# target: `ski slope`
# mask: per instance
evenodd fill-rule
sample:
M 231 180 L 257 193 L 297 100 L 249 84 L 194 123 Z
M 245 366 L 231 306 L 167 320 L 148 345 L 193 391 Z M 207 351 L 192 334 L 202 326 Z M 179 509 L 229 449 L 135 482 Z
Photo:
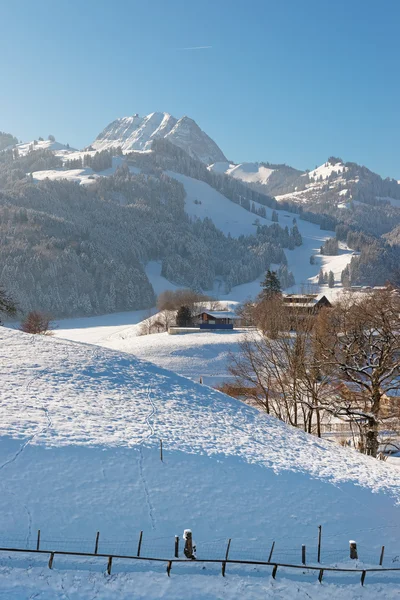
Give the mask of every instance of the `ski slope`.
M 178 180 L 184 185 L 186 193 L 185 210 L 191 217 L 202 219 L 209 217 L 219 229 L 233 237 L 255 234 L 257 226 L 256 218 L 262 224 L 272 225 L 272 209 L 266 207 L 266 218 L 259 217 L 231 201 L 206 183 L 172 171 L 167 171 L 168 175 Z M 325 270 L 333 270 L 335 277 L 335 281 L 339 286 L 341 272 L 351 259 L 352 253 L 346 246 L 342 246 L 339 259 L 335 257 L 321 256 L 318 251 L 326 239 L 335 236 L 334 232 L 322 231 L 317 224 L 301 220 L 298 215 L 282 210 L 277 210 L 280 226 L 293 227 L 293 218 L 296 218 L 298 228 L 303 238 L 303 244 L 293 250 L 285 250 L 288 263 L 288 269 L 294 273 L 296 285 L 285 291 L 292 292 L 297 291 L 317 283 L 318 273 L 321 267 Z M 250 295 L 254 297 L 254 290 L 259 288 L 259 280 L 255 284 L 251 283 L 244 298 L 237 298 L 235 294 L 228 296 L 233 299 L 241 300 Z M 310 255 L 315 255 L 315 265 L 310 265 Z M 194 202 L 200 200 L 201 204 Z
M 132 552 L 140 529 L 144 531 L 143 551 L 155 556 L 173 553 L 173 536 L 190 526 L 197 542 L 198 557 L 223 554 L 228 536 L 232 538 L 231 557 L 262 555 L 275 539 L 276 557 L 297 559 L 303 542 L 314 552 L 318 524 L 323 525 L 325 558 L 346 561 L 348 540 L 355 537 L 366 562 L 374 560 L 384 542 L 388 564 L 398 552 L 400 484 L 397 469 L 301 432 L 217 392 L 131 356 L 105 349 L 0 328 L 1 381 L 0 398 L 0 463 L 2 493 L 0 497 L 0 541 L 31 547 L 36 544 L 36 530 L 41 528 L 43 544 L 51 543 L 56 550 L 68 541 L 69 549 L 92 548 L 96 530 L 101 532 L 99 552 Z M 176 569 L 176 582 L 168 584 L 164 569 L 115 561 L 111 580 L 91 571 L 104 571 L 105 565 L 97 561 L 71 562 L 56 557 L 53 573 L 48 571 L 45 561 L 23 556 L 13 561 L 6 555 L 0 556 L 0 588 L 11 598 L 34 598 L 34 593 L 42 593 L 43 576 L 49 579 L 43 598 L 183 598 L 190 588 L 191 598 L 252 597 L 257 598 L 273 597 L 277 588 L 287 599 L 299 588 L 306 597 L 314 597 L 320 584 L 301 582 L 291 583 L 292 574 L 275 585 L 265 576 L 243 569 L 230 572 L 228 584 L 220 581 L 219 568 L 192 566 L 193 578 Z M 143 581 L 143 590 L 131 597 L 133 584 Z M 396 589 L 379 581 L 374 592 Z M 164 461 L 159 460 L 159 439 L 163 439 Z M 339 599 L 340 584 L 330 587 Z

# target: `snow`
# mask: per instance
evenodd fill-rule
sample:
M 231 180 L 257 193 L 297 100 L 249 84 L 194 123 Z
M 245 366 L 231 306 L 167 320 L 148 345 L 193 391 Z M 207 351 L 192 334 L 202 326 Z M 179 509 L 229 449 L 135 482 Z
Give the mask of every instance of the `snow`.
M 216 226 L 226 234 L 230 233 L 234 238 L 243 235 L 255 234 L 257 217 L 260 223 L 270 225 L 272 221 L 272 209 L 266 207 L 267 219 L 259 217 L 240 206 L 232 202 L 206 183 L 178 173 L 167 171 L 168 175 L 180 181 L 184 186 L 187 195 L 185 201 L 185 210 L 191 217 L 203 219 L 209 216 Z M 302 220 L 296 214 L 278 209 L 279 223 L 283 228 L 287 224 L 289 228 L 293 226 L 293 218 L 296 217 L 298 228 L 303 238 L 303 245 L 293 250 L 285 250 L 288 262 L 288 269 L 293 272 L 297 284 L 285 291 L 298 291 L 305 287 L 315 284 L 321 264 L 325 267 L 333 270 L 337 275 L 337 280 L 340 281 L 340 267 L 344 268 L 351 259 L 351 251 L 343 247 L 340 260 L 333 261 L 331 256 L 322 262 L 318 257 L 319 249 L 326 239 L 333 237 L 334 233 L 321 230 L 318 225 Z M 249 296 L 253 297 L 260 292 L 259 279 L 249 284 L 245 284 L 234 289 L 227 297 L 237 300 L 243 300 Z M 309 261 L 311 254 L 316 255 L 316 264 L 310 265 Z M 217 297 L 226 298 L 220 292 Z M 256 207 L 262 206 L 256 203 Z M 200 200 L 201 204 L 195 202 Z
M 231 378 L 228 370 L 229 354 L 238 352 L 240 342 L 245 335 L 241 330 L 213 331 L 197 331 L 191 334 L 172 335 L 165 333 L 138 336 L 139 327 L 131 326 L 92 342 L 101 346 L 126 352 L 153 363 L 162 368 L 168 369 L 193 380 L 199 382 L 201 377 L 207 385 L 221 384 Z M 72 339 L 69 331 L 57 332 L 57 336 Z M 89 331 L 88 341 L 91 336 Z
M 178 120 L 168 113 L 154 112 L 144 117 L 134 116 L 120 118 L 109 124 L 91 145 L 96 151 L 120 146 L 124 152 L 150 150 L 153 140 L 159 138 L 166 138 L 172 143 L 182 148 L 192 156 L 208 164 L 220 160 L 226 160 L 221 150 L 209 136 L 199 128 L 195 121 L 185 116 Z
M 177 290 L 180 286 L 174 284 L 161 275 L 161 270 L 162 266 L 160 262 L 156 261 L 151 261 L 146 264 L 145 271 L 147 276 L 150 282 L 153 287 L 154 291 L 157 296 L 164 291 L 169 290 Z
M 224 173 L 242 181 L 249 183 L 253 183 L 266 184 L 270 176 L 275 170 L 256 164 L 258 163 L 242 163 L 237 165 L 226 162 L 216 162 L 208 168 L 219 173 Z
M 391 584 L 385 583 L 385 575 L 375 574 L 367 576 L 365 587 L 360 587 L 359 574 L 346 577 L 347 584 L 343 583 L 343 574 L 338 585 L 334 585 L 335 578 L 328 573 L 324 573 L 324 580 L 321 586 L 316 580 L 315 572 L 302 575 L 304 582 L 293 581 L 293 572 L 279 569 L 276 581 L 270 577 L 271 567 L 247 569 L 245 576 L 239 576 L 233 566 L 228 565 L 226 578 L 221 577 L 220 568 L 208 565 L 206 571 L 201 571 L 201 565 L 174 565 L 169 579 L 165 573 L 165 564 L 155 570 L 154 565 L 150 566 L 148 572 L 129 572 L 127 563 L 115 560 L 113 564 L 113 575 L 108 578 L 104 575 L 105 565 L 104 559 L 99 559 L 87 565 L 78 564 L 77 570 L 56 570 L 61 560 L 56 556 L 52 572 L 48 569 L 43 559 L 41 566 L 31 566 L 29 570 L 20 568 L 10 570 L 8 566 L 2 567 L 0 589 L 7 600 L 35 599 L 48 600 L 149 600 L 153 599 L 180 600 L 237 600 L 241 598 L 248 600 L 288 600 L 294 597 L 299 600 L 342 600 L 346 598 L 365 600 L 375 600 L 380 597 L 389 600 L 398 599 L 398 586 L 395 581 Z M 70 568 L 70 563 L 63 559 L 62 564 Z
M 94 173 L 92 169 L 88 168 L 83 169 L 75 169 L 65 170 L 61 169 L 47 170 L 38 171 L 31 173 L 34 180 L 38 181 L 47 179 L 52 180 L 66 180 L 77 183 L 85 185 L 93 183 L 94 181 L 99 175 Z
M 231 558 L 265 557 L 274 539 L 276 543 L 275 559 L 299 562 L 301 544 L 307 544 L 310 561 L 314 560 L 318 525 L 323 527 L 323 561 L 348 563 L 348 539 L 356 538 L 361 561 L 377 564 L 381 544 L 385 544 L 388 566 L 397 554 L 400 491 L 398 468 L 308 435 L 220 393 L 131 356 L 102 348 L 0 328 L 0 465 L 3 491 L 0 497 L 0 541 L 34 547 L 36 530 L 41 528 L 43 548 L 92 549 L 96 531 L 101 531 L 99 552 L 126 553 L 136 548 L 139 530 L 144 530 L 143 552 L 164 557 L 172 557 L 174 537 L 190 527 L 197 542 L 197 557 L 224 556 L 227 538 L 232 537 Z M 112 578 L 104 578 L 105 559 L 86 560 L 55 558 L 54 572 L 48 571 L 44 559 L 22 556 L 11 560 L 8 554 L 0 557 L 0 587 L 10 599 L 23 597 L 62 598 L 220 598 L 311 597 L 342 592 L 343 575 L 338 584 L 315 584 L 315 574 L 286 573 L 275 582 L 269 577 L 270 568 L 243 569 L 228 565 L 226 581 L 220 575 L 220 566 L 174 565 L 170 580 L 161 566 L 114 561 Z M 379 580 L 365 588 L 390 598 L 392 587 Z M 164 461 L 159 458 L 159 439 L 163 439 Z M 359 575 L 353 589 L 359 589 Z
M 68 146 L 60 143 L 56 141 L 53 142 L 49 140 L 38 141 L 35 145 L 33 140 L 30 142 L 26 142 L 14 145 L 9 148 L 17 148 L 20 156 L 25 156 L 33 149 L 34 151 L 39 150 L 49 150 L 54 151 L 58 154 L 68 153 L 75 150 Z
M 333 172 L 338 173 L 343 173 L 348 171 L 348 167 L 346 167 L 340 162 L 333 164 L 327 162 L 313 170 L 308 173 L 310 179 L 312 178 L 319 179 L 321 176 L 323 180 L 328 179 Z

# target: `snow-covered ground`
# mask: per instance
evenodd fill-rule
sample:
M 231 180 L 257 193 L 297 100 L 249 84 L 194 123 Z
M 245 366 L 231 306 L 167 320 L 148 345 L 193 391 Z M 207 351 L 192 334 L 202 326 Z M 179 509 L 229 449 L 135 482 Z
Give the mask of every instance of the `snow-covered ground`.
M 255 183 L 266 184 L 270 176 L 275 170 L 255 163 L 230 164 L 229 162 L 219 162 L 207 167 L 211 170 L 220 173 L 224 173 L 242 181 L 249 183 Z
M 272 224 L 272 209 L 266 207 L 267 219 L 257 216 L 232 202 L 206 183 L 178 173 L 167 171 L 168 175 L 175 178 L 183 184 L 186 192 L 185 209 L 190 216 L 200 218 L 210 217 L 216 226 L 226 234 L 230 233 L 234 237 L 255 233 L 257 225 L 256 218 L 262 224 Z M 293 226 L 293 218 L 296 217 L 297 225 L 303 239 L 303 244 L 293 250 L 285 250 L 288 262 L 288 269 L 294 273 L 296 285 L 286 291 L 291 292 L 298 291 L 316 283 L 319 270 L 322 266 L 326 270 L 332 270 L 335 275 L 335 280 L 339 285 L 341 271 L 351 259 L 352 252 L 343 245 L 340 257 L 319 256 L 319 249 L 327 238 L 334 237 L 334 232 L 323 231 L 315 224 L 307 221 L 303 221 L 295 214 L 282 210 L 278 210 L 279 224 L 283 227 L 288 226 L 289 228 Z M 250 295 L 254 297 L 253 289 L 259 290 L 259 281 L 250 283 L 243 297 L 239 298 L 234 294 L 230 294 L 229 298 L 240 300 L 244 299 Z M 315 255 L 315 265 L 310 264 L 310 255 Z M 200 200 L 201 204 L 194 202 Z
M 266 207 L 266 218 L 259 217 L 231 201 L 206 183 L 178 173 L 167 171 L 168 175 L 178 180 L 184 185 L 186 193 L 185 210 L 191 217 L 203 219 L 208 216 L 220 230 L 235 237 L 242 235 L 255 234 L 257 223 L 272 224 L 272 209 Z M 320 267 L 334 272 L 336 284 L 340 285 L 341 272 L 351 259 L 351 251 L 343 246 L 339 257 L 318 257 L 319 249 L 327 238 L 334 236 L 333 232 L 322 231 L 318 225 L 297 218 L 297 225 L 303 239 L 303 245 L 293 250 L 285 250 L 289 270 L 293 272 L 297 284 L 286 291 L 293 292 L 298 291 L 317 284 L 317 277 Z M 51 179 L 65 179 L 89 186 L 97 177 L 112 175 L 123 161 L 123 157 L 117 156 L 113 158 L 112 168 L 95 174 L 90 168 L 66 170 L 58 169 L 33 172 L 34 180 Z M 242 178 L 247 174 L 248 177 L 268 178 L 273 170 L 248 163 L 232 166 L 232 175 Z M 225 297 L 240 301 L 258 294 L 260 278 L 254 281 L 238 287 Z M 175 285 L 161 277 L 150 263 L 149 272 L 155 283 L 155 290 L 157 294 L 166 289 L 175 289 Z M 63 160 L 81 158 L 85 153 L 94 154 L 94 151 L 66 151 L 63 147 L 56 152 Z M 278 209 L 279 225 L 292 227 L 295 214 Z M 330 168 L 325 165 L 314 173 L 327 176 Z M 315 265 L 310 264 L 310 255 L 316 255 Z M 230 165 L 226 163 L 218 163 L 212 167 L 218 170 L 218 165 Z M 136 167 L 129 167 L 133 173 L 140 172 Z M 40 144 L 49 144 L 47 141 Z
M 230 558 L 265 557 L 275 539 L 275 561 L 300 562 L 301 544 L 306 544 L 310 562 L 315 561 L 317 526 L 323 525 L 323 563 L 347 564 L 348 539 L 357 539 L 361 564 L 377 564 L 381 544 L 385 544 L 387 566 L 398 556 L 400 482 L 397 468 L 295 430 L 231 398 L 128 355 L 93 346 L 25 334 L 0 327 L 0 463 L 2 493 L 0 497 L 0 542 L 31 547 L 36 545 L 36 529 L 42 529 L 42 548 L 56 550 L 68 542 L 68 549 L 92 549 L 96 531 L 101 531 L 99 552 L 135 552 L 139 530 L 144 530 L 143 553 L 172 557 L 174 536 L 188 526 L 194 531 L 198 557 L 223 556 L 228 536 L 232 538 Z M 53 572 L 48 571 L 43 559 L 0 555 L 0 591 L 7 598 L 182 598 L 290 598 L 361 597 L 395 597 L 394 575 L 385 586 L 383 575 L 376 575 L 377 583 L 368 582 L 365 593 L 359 586 L 359 575 L 353 576 L 354 586 L 328 585 L 333 581 L 343 585 L 343 575 L 319 586 L 314 574 L 286 573 L 271 581 L 268 568 L 236 569 L 228 565 L 226 581 L 220 575 L 220 566 L 185 565 L 174 567 L 169 581 L 163 566 L 134 565 L 115 560 L 112 578 L 104 577 L 105 560 L 69 561 L 56 556 Z M 159 439 L 163 439 L 164 461 L 159 460 Z

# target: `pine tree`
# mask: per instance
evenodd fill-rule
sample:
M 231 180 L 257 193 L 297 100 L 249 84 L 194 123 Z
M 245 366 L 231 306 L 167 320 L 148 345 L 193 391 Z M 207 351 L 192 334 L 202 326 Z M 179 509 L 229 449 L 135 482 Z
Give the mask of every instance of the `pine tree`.
M 318 284 L 320 285 L 324 284 L 324 274 L 322 268 L 321 268 L 319 272 L 318 279 Z
M 192 317 L 191 312 L 189 307 L 185 305 L 184 305 L 179 308 L 177 313 L 176 322 L 178 327 L 187 327 L 191 325 Z
M 277 211 L 273 210 L 272 213 L 271 220 L 274 222 L 278 222 L 279 220 Z
M 277 295 L 281 295 L 281 285 L 280 281 L 276 272 L 268 269 L 264 280 L 261 284 L 262 290 L 261 294 L 263 299 L 268 299 Z
M 12 299 L 4 290 L 0 288 L 0 313 L 6 314 L 8 316 L 12 317 L 16 315 L 17 310 L 16 305 Z M 1 319 L 0 322 L 1 325 Z
M 332 271 L 329 271 L 328 280 L 328 284 L 329 288 L 333 288 L 335 283 L 334 274 Z

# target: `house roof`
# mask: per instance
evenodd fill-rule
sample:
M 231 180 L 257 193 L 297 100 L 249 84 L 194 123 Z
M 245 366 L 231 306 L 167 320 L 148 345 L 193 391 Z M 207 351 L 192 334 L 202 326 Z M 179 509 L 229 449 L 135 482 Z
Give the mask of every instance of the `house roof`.
M 241 318 L 232 311 L 215 311 L 203 310 L 196 316 L 199 316 L 203 314 L 206 314 L 211 317 L 215 319 L 221 318 L 236 319 L 236 320 Z

